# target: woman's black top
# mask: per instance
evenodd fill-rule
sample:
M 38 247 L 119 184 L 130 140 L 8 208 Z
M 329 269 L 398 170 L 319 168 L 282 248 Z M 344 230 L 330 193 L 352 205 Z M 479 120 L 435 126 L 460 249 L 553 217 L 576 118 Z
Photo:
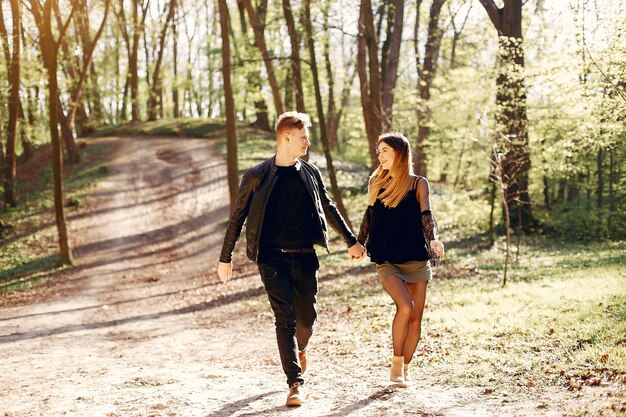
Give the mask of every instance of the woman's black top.
M 424 261 L 429 259 L 422 223 L 422 215 L 419 202 L 416 197 L 416 192 L 414 189 L 407 192 L 403 200 L 394 208 L 386 207 L 378 198 L 373 206 L 368 206 L 369 226 L 369 234 L 366 244 L 368 254 L 373 262 L 381 264 L 387 261 L 391 263 L 403 263 L 411 261 Z

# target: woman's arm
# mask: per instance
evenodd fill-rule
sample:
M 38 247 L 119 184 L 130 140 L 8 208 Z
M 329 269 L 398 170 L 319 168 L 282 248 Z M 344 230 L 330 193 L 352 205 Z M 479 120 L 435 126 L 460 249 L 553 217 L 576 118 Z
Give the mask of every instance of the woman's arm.
M 369 205 L 366 209 L 360 226 L 359 233 L 357 239 L 363 246 L 366 242 L 369 236 L 370 231 L 370 227 L 371 215 L 373 207 Z
M 432 215 L 430 200 L 430 189 L 428 180 L 423 177 L 419 179 L 417 186 L 416 196 L 420 206 L 422 224 L 425 236 L 430 240 L 439 240 L 438 235 L 437 224 L 433 214 Z

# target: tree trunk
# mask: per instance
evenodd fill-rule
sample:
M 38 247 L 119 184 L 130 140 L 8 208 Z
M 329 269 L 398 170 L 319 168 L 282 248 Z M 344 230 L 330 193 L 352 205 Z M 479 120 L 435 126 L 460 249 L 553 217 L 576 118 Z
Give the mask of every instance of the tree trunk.
M 165 43 L 168 27 L 173 18 L 176 8 L 176 0 L 170 0 L 169 10 L 160 35 L 159 42 L 159 47 L 154 70 L 152 80 L 150 92 L 149 109 L 148 120 L 152 121 L 157 120 L 159 99 L 162 87 L 161 84 L 161 65 L 165 48 Z
M 141 33 L 139 19 L 139 13 L 138 9 L 139 5 L 139 0 L 132 0 L 132 21 L 133 25 L 132 42 L 130 45 L 129 64 L 129 80 L 131 96 L 131 121 L 136 122 L 140 121 L 139 102 L 139 86 L 138 63 L 138 54 L 140 34 Z
M 343 203 L 341 192 L 338 186 L 327 136 L 321 92 L 316 61 L 315 49 L 310 12 L 310 0 L 305 0 L 304 5 L 304 17 L 303 21 L 306 34 L 306 41 L 308 46 L 310 58 L 310 63 L 313 77 L 316 100 L 316 104 L 319 122 L 320 137 L 323 147 L 324 154 L 326 158 L 328 174 L 331 184 L 331 189 L 337 208 L 348 225 L 352 230 L 352 226 L 347 211 Z
M 610 236 L 608 237 L 612 237 L 612 222 L 613 216 L 615 212 L 615 204 L 614 191 L 613 186 L 615 178 L 614 159 L 614 149 L 610 149 L 609 154 L 609 193 L 608 200 L 609 206 L 609 213 L 607 221 L 607 226 Z
M 293 72 L 291 68 L 286 70 L 284 84 L 287 88 L 284 89 L 284 93 L 283 102 L 286 109 L 294 109 L 294 89 L 288 87 L 293 86 L 294 79 L 293 81 Z
M 40 19 L 40 41 L 44 63 L 47 72 L 48 84 L 48 107 L 52 149 L 54 185 L 54 201 L 56 222 L 59 240 L 61 265 L 70 265 L 74 264 L 72 252 L 69 242 L 64 210 L 63 171 L 63 162 L 58 129 L 58 108 L 59 100 L 58 96 L 57 65 L 58 41 L 53 40 L 51 12 L 53 0 L 46 0 L 42 17 L 38 0 L 30 0 L 32 13 Z M 60 39 L 64 36 L 66 30 L 60 29 Z M 64 27 L 66 29 L 72 14 Z
M 389 45 L 388 53 L 386 55 L 386 59 L 381 61 L 383 73 L 381 74 L 382 82 L 382 108 L 384 116 L 382 130 L 387 131 L 391 125 L 393 112 L 393 102 L 395 89 L 398 73 L 398 67 L 402 37 L 404 12 L 404 0 L 395 0 L 390 4 L 388 32 L 386 41 Z
M 490 160 L 489 185 L 490 183 L 489 198 L 490 211 L 489 218 L 488 235 L 491 247 L 495 244 L 496 238 L 494 223 L 494 216 L 496 199 L 497 187 L 496 183 L 498 179 L 496 172 L 496 162 L 493 155 Z
M 445 0 L 434 0 L 430 10 L 427 40 L 425 48 L 424 61 L 419 75 L 417 88 L 420 98 L 420 103 L 417 110 L 418 127 L 418 135 L 415 149 L 414 150 L 414 170 L 417 175 L 427 176 L 426 152 L 424 145 L 430 134 L 431 111 L 429 102 L 430 98 L 430 91 L 435 75 L 442 35 L 442 31 L 439 26 L 439 19 L 442 7 Z
M 544 175 L 543 178 L 543 191 L 544 203 L 546 207 L 546 209 L 550 210 L 551 208 L 550 189 L 549 184 L 548 177 Z
M 262 56 L 266 69 L 268 80 L 270 84 L 276 112 L 279 115 L 284 113 L 284 109 L 281 97 L 278 83 L 276 77 L 272 60 L 273 56 L 268 49 L 264 37 L 264 25 L 259 20 L 252 5 L 251 0 L 243 0 L 244 6 L 248 14 L 249 20 L 254 32 L 255 42 Z
M 105 0 L 105 9 L 102 21 L 92 41 L 87 33 L 83 35 L 84 56 L 83 57 L 83 66 L 78 76 L 78 81 L 72 92 L 71 103 L 71 108 L 67 119 L 67 123 L 69 128 L 75 124 L 76 115 L 79 108 L 78 103 L 80 102 L 85 86 L 88 77 L 92 69 L 93 55 L 96 45 L 102 34 L 107 20 L 109 8 L 109 0 Z M 89 31 L 88 26 L 82 30 Z
M 219 0 L 219 6 L 220 22 L 222 42 L 222 68 L 224 83 L 224 89 L 227 125 L 227 161 L 228 181 L 230 196 L 230 206 L 232 211 L 235 205 L 238 191 L 238 179 L 237 136 L 236 129 L 235 108 L 232 84 L 231 83 L 231 66 L 230 47 L 229 30 L 230 20 L 228 8 L 226 0 Z
M 178 51 L 177 47 L 178 43 L 177 22 L 177 17 L 175 16 L 172 24 L 173 42 L 173 83 L 172 88 L 173 110 L 173 118 L 180 118 L 179 98 L 178 79 L 178 70 L 177 66 L 178 56 Z
M 295 87 L 296 111 L 305 113 L 304 97 L 300 64 L 300 37 L 296 29 L 290 0 L 282 0 L 284 14 L 291 43 L 291 61 L 293 80 L 293 84 Z
M 373 22 L 372 7 L 371 0 L 361 0 L 360 7 L 357 58 L 357 65 L 360 83 L 361 99 L 362 108 L 370 152 L 370 160 L 372 169 L 378 165 L 376 150 L 378 137 L 383 131 L 383 116 L 382 112 L 380 68 L 378 58 L 378 42 Z
M 528 174 L 530 167 L 530 159 L 528 147 L 528 123 L 526 109 L 526 96 L 525 81 L 523 73 L 524 61 L 524 51 L 522 41 L 522 0 L 505 0 L 503 8 L 498 8 L 492 0 L 480 0 L 491 20 L 498 32 L 499 40 L 499 50 L 496 104 L 496 132 L 499 144 L 499 151 L 507 157 L 503 163 L 504 175 L 508 183 L 506 189 L 506 199 L 511 217 L 511 224 L 520 224 L 525 233 L 530 233 L 534 225 L 528 188 Z M 521 216 L 520 220 L 515 216 Z
M 260 70 L 250 67 L 251 68 L 248 72 L 247 77 L 249 84 L 249 92 L 255 96 L 254 103 L 256 116 L 256 120 L 253 124 L 253 126 L 261 130 L 270 131 L 272 130 L 270 124 L 267 104 L 262 94 L 262 83 Z M 240 22 L 244 39 L 246 39 L 245 45 L 248 47 L 247 27 L 245 19 L 245 12 L 244 0 L 237 0 L 239 11 Z
M 74 134 L 72 130 L 68 119 L 65 114 L 61 100 L 57 89 L 57 96 L 54 98 L 57 102 L 57 120 L 60 125 L 61 131 L 61 135 L 70 164 L 78 164 L 80 161 L 80 155 L 74 139 Z
M 15 206 L 17 202 L 15 189 L 16 167 L 16 146 L 20 100 L 19 92 L 20 80 L 20 34 L 21 26 L 20 5 L 19 0 L 11 0 L 10 4 L 12 16 L 12 52 L 10 58 L 7 62 L 10 90 L 8 106 L 9 110 L 6 151 L 4 162 L 4 196 L 5 206 Z M 0 19 L 2 19 L 1 36 L 8 40 L 8 35 L 4 23 L 4 17 L 0 11 Z
M 603 191 L 604 187 L 603 166 L 603 162 L 604 154 L 603 149 L 599 149 L 597 157 L 597 174 L 598 178 L 597 189 L 597 207 L 600 211 L 603 206 Z

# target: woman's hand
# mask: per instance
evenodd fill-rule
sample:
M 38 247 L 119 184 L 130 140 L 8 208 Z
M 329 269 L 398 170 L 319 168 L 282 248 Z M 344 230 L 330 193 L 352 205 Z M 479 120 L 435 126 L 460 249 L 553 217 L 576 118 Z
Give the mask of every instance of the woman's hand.
M 445 255 L 445 250 L 444 245 L 441 241 L 437 240 L 431 240 L 430 243 L 431 248 L 436 256 L 439 260 L 443 259 Z

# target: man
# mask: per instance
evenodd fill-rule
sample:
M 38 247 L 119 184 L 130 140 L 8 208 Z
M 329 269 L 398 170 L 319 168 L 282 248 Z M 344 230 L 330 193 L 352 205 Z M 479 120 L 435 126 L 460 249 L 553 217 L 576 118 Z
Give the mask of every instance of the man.
M 306 368 L 306 348 L 317 318 L 316 299 L 318 290 L 317 275 L 319 264 L 313 245 L 318 244 L 328 249 L 327 223 L 331 226 L 347 244 L 351 258 L 360 258 L 366 251 L 352 233 L 330 198 L 318 169 L 314 165 L 299 159 L 306 154 L 310 144 L 308 128 L 311 124 L 308 116 L 304 113 L 288 112 L 281 115 L 276 124 L 276 155 L 249 169 L 243 176 L 235 206 L 232 211 L 219 260 L 218 275 L 223 282 L 232 277 L 232 253 L 246 219 L 247 256 L 257 263 L 275 318 L 276 332 L 282 367 L 287 377 L 289 391 L 286 405 L 291 406 L 303 404 L 304 398 L 301 386 L 305 382 L 302 376 Z

